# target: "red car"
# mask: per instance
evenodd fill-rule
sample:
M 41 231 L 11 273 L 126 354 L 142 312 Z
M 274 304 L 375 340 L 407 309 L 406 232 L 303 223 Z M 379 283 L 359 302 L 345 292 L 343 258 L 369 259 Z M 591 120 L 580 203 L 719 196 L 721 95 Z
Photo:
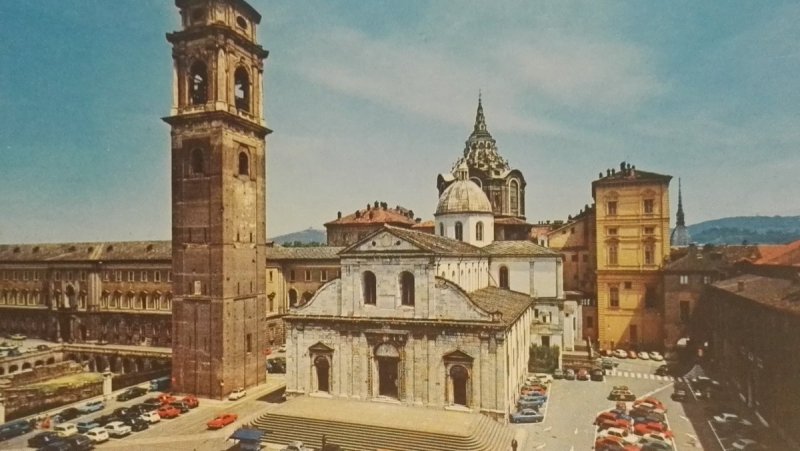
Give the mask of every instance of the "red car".
M 626 430 L 629 430 L 631 424 L 627 420 L 621 419 L 614 419 L 612 420 L 608 419 L 604 419 L 599 422 L 597 426 L 598 426 L 598 430 L 603 430 L 611 428 L 618 428 Z
M 577 380 L 581 380 L 588 381 L 589 379 L 589 374 L 588 370 L 584 368 L 580 368 L 577 372 L 576 374 L 576 378 Z
M 628 354 L 628 358 L 631 359 L 636 359 L 638 358 L 638 354 L 635 351 L 631 350 L 627 352 Z
M 641 404 L 647 403 L 652 404 L 655 409 L 660 409 L 666 413 L 667 410 L 663 403 L 657 399 L 652 397 L 646 397 L 641 399 L 636 400 L 633 404 L 634 408 L 635 408 Z
M 199 406 L 199 402 L 197 398 L 193 395 L 189 395 L 180 400 L 184 403 L 191 409 L 195 408 Z
M 156 411 L 162 419 L 169 419 L 178 417 L 180 414 L 180 410 L 170 405 L 164 405 Z
M 616 438 L 612 437 L 600 437 L 595 442 L 595 451 L 639 451 L 641 448 L 635 445 L 624 444 Z
M 660 433 L 664 435 L 669 438 L 673 438 L 673 434 L 663 423 L 649 422 L 647 423 L 639 423 L 634 426 L 634 433 L 637 435 L 642 435 L 650 433 Z
M 158 400 L 164 405 L 170 404 L 178 400 L 177 399 L 176 397 L 170 394 L 164 393 L 162 393 L 162 394 L 158 396 Z
M 546 390 L 541 388 L 526 387 L 522 387 L 520 391 L 522 395 L 535 394 L 546 395 Z
M 237 420 L 238 416 L 235 414 L 227 413 L 220 415 L 213 419 L 208 422 L 207 425 L 208 429 L 219 429 L 224 427 L 232 423 Z

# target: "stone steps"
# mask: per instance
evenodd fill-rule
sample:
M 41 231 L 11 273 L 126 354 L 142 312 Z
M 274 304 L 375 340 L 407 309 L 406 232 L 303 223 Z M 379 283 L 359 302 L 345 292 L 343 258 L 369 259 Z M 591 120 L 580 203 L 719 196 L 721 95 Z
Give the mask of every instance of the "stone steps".
M 509 427 L 480 414 L 464 413 L 476 417 L 475 426 L 468 437 L 404 429 L 304 418 L 268 413 L 253 421 L 252 426 L 266 432 L 262 443 L 286 444 L 295 440 L 301 441 L 307 445 L 320 448 L 323 433 L 329 443 L 334 443 L 349 451 L 372 451 L 379 450 L 405 451 L 504 451 L 509 449 L 514 433 Z

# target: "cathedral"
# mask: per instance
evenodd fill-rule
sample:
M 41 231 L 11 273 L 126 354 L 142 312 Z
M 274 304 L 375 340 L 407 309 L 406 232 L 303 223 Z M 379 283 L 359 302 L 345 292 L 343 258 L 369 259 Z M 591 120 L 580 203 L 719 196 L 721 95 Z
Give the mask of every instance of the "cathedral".
M 537 319 L 538 305 L 563 305 L 562 256 L 527 240 L 496 240 L 498 219 L 522 217 L 520 197 L 525 187 L 520 171 L 507 170 L 507 164 L 499 159 L 493 141 L 486 131 L 480 104 L 477 125 L 468 145 L 475 140 L 474 154 L 468 151 L 452 173 L 438 178 L 444 180 L 434 218 L 434 234 L 387 224 L 339 252 L 341 276 L 325 283 L 306 304 L 291 309 L 285 319 L 287 347 L 287 396 L 313 396 L 367 400 L 480 412 L 504 422 L 512 411 L 527 371 L 532 325 Z M 496 164 L 485 168 L 486 172 L 471 172 L 470 161 Z M 498 177 L 507 177 L 512 183 L 497 183 Z M 485 190 L 497 195 L 493 205 Z M 518 202 L 512 209 L 509 201 Z

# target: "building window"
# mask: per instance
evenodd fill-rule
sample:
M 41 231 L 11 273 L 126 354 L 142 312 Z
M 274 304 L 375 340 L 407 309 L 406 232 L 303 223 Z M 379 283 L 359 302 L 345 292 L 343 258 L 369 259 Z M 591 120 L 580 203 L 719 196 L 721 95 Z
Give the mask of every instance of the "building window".
M 55 271 L 54 274 L 54 280 L 59 281 L 61 280 L 61 275 L 59 271 Z M 16 280 L 16 272 L 14 272 L 13 275 L 14 276 L 13 279 Z
M 440 236 L 444 236 L 445 235 L 444 230 L 444 225 L 443 223 L 439 223 L 439 234 Z
M 328 280 L 327 271 L 328 270 L 323 269 L 321 270 L 320 271 L 320 281 L 324 282 Z
M 688 285 L 689 281 L 688 279 L 689 279 L 688 275 L 680 275 L 679 277 L 679 281 L 681 285 Z
M 153 274 L 153 278 L 154 282 L 161 282 L 161 272 L 159 271 L 154 271 Z
M 509 275 L 508 268 L 505 266 L 501 266 L 499 269 L 499 282 L 500 288 L 509 289 Z
M 654 308 L 658 306 L 658 300 L 657 293 L 655 287 L 651 285 L 647 285 L 645 292 L 645 300 L 644 298 L 646 308 Z
M 647 235 L 654 235 L 654 227 L 645 227 L 644 230 L 644 234 Z
M 293 269 L 292 268 L 289 272 L 289 280 L 290 282 L 294 282 L 295 280 L 295 270 Z
M 148 275 L 147 271 L 141 271 L 140 276 L 140 280 L 143 282 L 147 282 L 148 280 Z
M 577 262 L 578 260 L 578 256 L 577 254 L 573 254 L 572 256 L 571 254 L 571 261 L 573 262 Z
M 463 241 L 463 226 L 461 222 L 456 222 L 455 225 L 455 239 L 461 241 Z
M 134 271 L 128 271 L 127 276 L 127 280 L 128 282 L 132 282 L 135 281 L 135 275 Z
M 100 307 L 103 308 L 107 308 L 109 304 L 109 294 L 106 290 L 101 294 L 100 303 Z
M 607 215 L 612 216 L 618 215 L 617 214 L 617 201 L 610 201 L 608 202 L 607 203 Z
M 103 274 L 103 281 L 107 282 L 110 281 L 110 277 L 111 271 L 104 271 Z
M 239 175 L 245 176 L 249 176 L 249 158 L 246 152 L 240 151 L 239 155 L 238 170 Z
M 191 66 L 189 79 L 190 97 L 190 101 L 192 105 L 197 105 L 206 104 L 208 97 L 208 87 L 207 78 L 208 78 L 206 66 L 203 62 L 197 61 Z
M 608 231 L 608 235 L 615 236 L 618 234 L 618 229 L 616 228 L 609 228 Z
M 305 278 L 305 281 L 311 281 L 312 279 L 312 271 L 310 270 L 305 270 L 304 274 Z
M 80 280 L 82 281 L 86 281 L 87 279 L 87 275 L 86 271 L 80 271 Z
M 172 282 L 172 273 L 170 270 L 167 274 L 167 282 Z
M 476 225 L 476 241 L 483 241 L 483 222 L 479 221 Z
M 647 214 L 652 214 L 654 211 L 654 200 L 652 199 L 645 199 L 644 202 L 644 213 Z
M 585 326 L 588 328 L 593 328 L 594 326 L 594 320 L 593 316 L 587 316 L 585 319 Z
M 269 282 L 273 282 L 273 272 L 271 269 L 268 274 L 269 278 Z
M 362 286 L 363 298 L 365 304 L 376 305 L 376 279 L 375 274 L 370 271 L 365 271 L 363 274 Z
M 609 265 L 617 265 L 618 263 L 618 246 L 615 242 L 614 244 L 610 244 L 608 247 L 608 261 Z
M 289 305 L 291 307 L 293 307 L 297 305 L 297 292 L 295 289 L 291 289 L 288 291 Z
M 27 281 L 29 278 L 29 271 L 23 271 L 22 274 L 23 281 Z
M 250 110 L 250 84 L 248 72 L 242 67 L 236 69 L 234 76 L 234 89 L 235 105 L 237 109 L 249 112 Z
M 147 294 L 145 293 L 140 293 L 136 298 L 134 304 L 134 309 L 140 310 L 143 309 L 147 302 L 146 300 L 147 298 Z
M 38 270 L 34 270 L 33 273 L 33 280 L 36 281 L 40 280 L 40 274 Z
M 415 302 L 415 280 L 413 275 L 409 272 L 402 272 L 400 276 L 401 294 L 401 304 L 408 306 L 414 306 Z
M 519 190 L 519 182 L 516 180 L 511 180 L 509 184 L 509 197 L 510 215 L 519 215 L 520 211 L 519 204 L 520 191 Z
M 703 283 L 706 284 L 710 284 L 711 282 L 711 277 L 709 276 L 703 276 Z
M 619 288 L 617 287 L 610 287 L 609 298 L 609 306 L 613 308 L 618 308 L 619 306 Z
M 116 272 L 115 270 L 115 281 L 117 282 L 121 282 L 122 280 L 122 272 L 121 270 L 117 270 Z
M 688 301 L 680 301 L 680 322 L 685 323 L 689 322 L 690 318 L 690 302 Z
M 203 150 L 197 148 L 192 151 L 191 158 L 191 175 L 198 176 L 204 175 L 204 161 Z
M 655 256 L 654 258 L 655 250 L 653 243 L 648 243 L 644 245 L 644 263 L 647 265 L 653 265 L 655 262 Z
M 131 304 L 133 304 L 135 296 L 134 293 L 129 293 L 123 298 L 121 308 L 124 309 L 130 309 Z
M 632 282 L 628 281 L 627 281 L 625 282 L 624 283 L 624 288 L 627 289 L 632 289 Z
M 67 281 L 72 281 L 74 280 L 72 271 L 68 271 L 66 274 L 65 279 Z
M 252 351 L 252 334 L 246 334 L 246 344 L 245 342 L 246 347 L 246 351 L 247 353 L 251 353 Z

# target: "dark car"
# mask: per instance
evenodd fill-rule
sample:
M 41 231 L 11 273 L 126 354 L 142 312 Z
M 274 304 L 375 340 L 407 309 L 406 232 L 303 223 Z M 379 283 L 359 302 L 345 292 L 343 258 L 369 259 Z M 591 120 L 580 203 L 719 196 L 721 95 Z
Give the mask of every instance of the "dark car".
M 39 449 L 39 451 L 72 451 L 72 446 L 67 442 L 63 439 L 58 441 L 52 442 Z
M 119 401 L 125 401 L 139 397 L 147 393 L 148 391 L 147 389 L 139 387 L 133 387 L 118 395 L 116 399 Z
M 129 416 L 132 412 L 130 408 L 122 407 L 116 409 L 112 412 L 112 416 L 113 414 L 119 418 L 123 418 Z
M 45 351 L 50 349 L 51 348 L 47 345 L 43 344 L 40 344 L 35 348 L 39 351 Z
M 65 421 L 70 421 L 84 414 L 78 408 L 68 408 L 57 414 L 60 418 L 62 422 Z
M 169 404 L 176 408 L 182 413 L 186 413 L 190 411 L 190 408 L 187 403 L 186 403 L 182 401 L 174 401 Z
M 570 368 L 568 370 L 567 368 L 564 374 L 564 379 L 567 380 L 575 380 L 576 375 L 574 370 Z
M 28 439 L 27 443 L 28 447 L 35 448 L 40 448 L 50 443 L 60 440 L 59 436 L 54 432 L 50 431 L 46 431 L 35 435 Z
M 593 381 L 603 381 L 604 379 L 604 371 L 601 369 L 596 369 L 598 368 L 591 370 L 590 375 L 590 379 Z
M 285 358 L 280 357 L 276 358 L 267 360 L 266 366 L 269 373 L 277 374 L 281 374 L 286 372 L 286 362 Z
M 149 428 L 149 423 L 137 416 L 127 416 L 122 422 L 130 427 L 132 432 L 138 432 Z
M 660 366 L 655 370 L 655 375 L 664 376 L 666 376 L 670 374 L 670 369 L 668 365 L 665 364 Z
M 76 434 L 62 439 L 64 443 L 67 443 L 70 447 L 69 449 L 72 451 L 88 451 L 94 449 L 94 444 L 92 440 L 88 437 L 84 435 L 80 434 Z
M 2 441 L 25 434 L 33 430 L 33 425 L 29 421 L 25 420 L 17 420 L 0 425 L 0 441 Z
M 154 398 L 149 398 L 142 403 L 145 406 L 149 409 L 148 411 L 156 410 L 162 406 L 162 402 L 158 398 L 152 397 Z
M 94 418 L 94 422 L 98 423 L 99 427 L 104 427 L 109 423 L 113 421 L 118 421 L 120 420 L 117 415 L 111 414 L 106 414 L 108 415 L 104 415 Z
M 690 398 L 688 398 L 686 390 L 682 389 L 676 389 L 671 396 L 671 397 L 674 401 L 683 402 Z

